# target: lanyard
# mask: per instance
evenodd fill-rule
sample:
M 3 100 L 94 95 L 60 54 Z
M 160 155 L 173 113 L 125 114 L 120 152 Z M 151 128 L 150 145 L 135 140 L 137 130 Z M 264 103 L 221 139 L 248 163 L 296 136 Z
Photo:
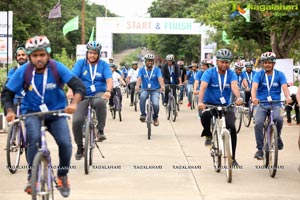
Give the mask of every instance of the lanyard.
M 196 80 L 196 72 L 193 71 L 192 73 L 193 73 L 194 80 Z
M 40 92 L 38 91 L 34 81 L 35 75 L 35 70 L 33 70 L 32 74 L 32 78 L 31 82 L 33 89 L 37 95 L 41 98 L 41 103 L 44 104 L 44 97 L 46 88 L 47 80 L 48 72 L 48 68 L 46 68 L 43 74 L 43 85 L 42 94 L 38 93 Z
M 168 67 L 169 69 L 170 77 L 173 71 L 173 65 Z
M 222 97 L 223 95 L 222 94 L 225 88 L 227 79 L 227 70 L 226 70 L 223 83 L 223 87 L 222 88 L 221 78 L 220 74 L 218 72 L 218 68 L 216 68 L 216 69 L 218 76 L 219 87 L 221 95 Z
M 246 72 L 247 79 L 250 85 L 251 85 L 252 81 L 252 71 L 250 74 L 250 79 L 248 73 Z
M 145 66 L 145 71 L 149 81 L 148 83 L 150 83 L 150 80 L 152 76 L 154 69 L 154 65 L 151 71 L 150 76 L 149 75 L 147 71 L 147 68 Z
M 92 83 L 92 85 L 96 76 L 97 67 L 97 63 L 94 67 L 94 71 L 92 73 L 92 67 L 90 63 L 89 65 L 90 75 Z
M 268 89 L 268 93 L 270 96 L 270 90 L 273 84 L 275 75 L 275 71 L 273 69 L 272 79 L 271 77 L 271 81 L 270 85 L 269 82 L 267 74 L 265 74 L 267 89 Z

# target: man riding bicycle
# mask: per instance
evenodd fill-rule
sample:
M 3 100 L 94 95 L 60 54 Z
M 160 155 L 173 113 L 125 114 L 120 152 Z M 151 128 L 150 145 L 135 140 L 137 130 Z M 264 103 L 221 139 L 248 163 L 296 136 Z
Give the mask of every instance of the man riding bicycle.
M 276 61 L 276 57 L 275 53 L 271 52 L 266 52 L 262 54 L 260 59 L 263 64 L 263 69 L 261 71 L 257 72 L 253 79 L 253 82 L 251 92 L 252 101 L 254 106 L 259 104 L 259 100 L 267 101 L 280 100 L 281 98 L 281 89 L 282 89 L 286 98 L 287 104 L 292 102 L 288 88 L 286 78 L 283 72 L 279 71 L 274 68 Z M 256 110 L 254 132 L 255 130 L 256 145 L 257 151 L 255 154 L 254 158 L 261 160 L 263 159 L 263 144 L 264 146 L 263 137 L 263 128 L 265 120 L 266 120 L 267 114 L 270 109 L 270 103 L 263 103 L 263 106 L 258 106 Z M 278 135 L 278 149 L 282 150 L 284 145 L 280 136 L 283 124 L 283 119 L 280 114 L 281 110 L 281 103 L 273 103 L 273 118 L 276 123 Z
M 27 91 L 22 102 L 21 108 L 22 114 L 37 112 L 43 112 L 64 109 L 66 113 L 74 113 L 78 104 L 85 95 L 85 88 L 83 84 L 66 66 L 59 62 L 54 60 L 50 60 L 51 49 L 49 39 L 45 36 L 36 36 L 27 40 L 25 47 L 27 53 L 30 61 L 19 68 L 9 80 L 5 88 L 2 92 L 2 102 L 7 112 L 7 121 L 13 121 L 16 115 L 13 109 L 13 99 L 15 94 L 24 89 Z M 72 149 L 72 144 L 67 121 L 65 117 L 53 116 L 46 116 L 45 121 L 48 130 L 54 138 L 59 148 L 59 164 L 57 172 L 57 183 L 60 193 L 65 197 L 69 196 L 70 187 L 67 175 L 69 171 Z M 40 131 L 41 125 L 41 119 L 36 116 L 29 116 L 25 118 L 27 150 L 26 156 L 29 168 L 28 173 L 28 183 L 24 191 L 31 195 L 31 186 L 30 182 L 31 176 L 31 169 L 34 157 L 37 153 L 39 144 L 41 144 L 41 135 Z M 63 89 L 60 84 L 66 84 L 74 90 L 74 97 L 72 103 L 66 107 L 66 99 Z M 61 83 L 56 82 L 54 70 L 58 75 Z M 29 81 L 27 84 L 27 76 Z
M 228 68 L 232 59 L 232 54 L 230 50 L 224 49 L 218 50 L 216 55 L 217 61 L 217 67 L 211 68 L 206 71 L 201 78 L 201 82 L 199 94 L 199 101 L 198 106 L 200 110 L 201 122 L 203 127 L 203 131 L 201 136 L 206 136 L 205 146 L 211 145 L 212 138 L 212 134 L 210 128 L 210 124 L 212 116 L 210 112 L 201 112 L 206 108 L 205 104 L 212 105 L 229 105 L 232 91 L 236 97 L 235 103 L 238 105 L 242 104 L 243 100 L 240 95 L 240 92 L 237 83 L 237 78 L 234 72 Z M 239 166 L 235 158 L 235 154 L 237 142 L 237 137 L 235 125 L 235 115 L 234 110 L 229 108 L 226 113 L 226 128 L 230 131 L 232 147 L 232 160 L 233 158 L 232 166 Z
M 196 77 L 198 66 L 197 62 L 193 62 L 189 67 L 189 71 L 187 71 L 186 76 L 187 83 L 188 103 L 187 107 L 191 107 L 192 101 L 192 96 L 190 95 L 194 95 L 189 93 L 192 93 L 195 80 L 196 80 Z
M 249 102 L 251 95 L 251 91 L 253 79 L 254 75 L 255 77 L 256 71 L 253 71 L 253 63 L 251 62 L 246 62 L 244 63 L 246 70 L 246 71 L 241 72 L 243 73 L 242 78 L 243 76 L 243 84 L 245 87 L 245 99 L 246 105 L 244 106 L 248 107 L 249 106 Z
M 126 81 L 129 87 L 130 91 L 130 106 L 133 106 L 134 96 L 135 87 L 136 83 L 139 70 L 138 65 L 138 64 L 135 60 L 133 63 L 132 61 L 132 66 L 128 73 L 128 77 L 127 75 Z
M 140 100 L 140 112 L 141 110 L 140 120 L 141 122 L 145 122 L 146 118 L 145 105 L 149 94 L 150 92 L 153 108 L 153 124 L 158 127 L 159 123 L 158 117 L 159 111 L 159 98 L 160 94 L 158 90 L 163 91 L 164 89 L 164 85 L 162 76 L 161 71 L 158 67 L 153 66 L 154 64 L 154 60 L 155 58 L 153 54 L 146 54 L 144 57 L 146 66 L 141 67 L 138 74 L 138 77 L 135 88 L 136 91 L 140 90 L 140 85 L 141 87 Z M 153 91 L 147 91 L 147 89 L 151 89 Z

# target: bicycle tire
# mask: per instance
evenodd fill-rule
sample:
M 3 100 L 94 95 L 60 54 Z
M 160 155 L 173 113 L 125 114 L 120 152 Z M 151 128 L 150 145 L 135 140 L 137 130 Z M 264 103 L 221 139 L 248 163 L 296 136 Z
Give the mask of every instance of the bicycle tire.
M 134 99 L 134 109 L 136 113 L 137 111 L 137 104 L 138 100 L 137 97 L 138 99 L 137 95 L 139 94 L 135 94 Z
M 193 93 L 191 92 L 189 92 L 188 97 L 188 101 L 190 105 L 190 109 L 193 110 L 194 109 L 192 103 L 193 105 Z
M 47 159 L 42 152 L 38 152 L 35 156 L 33 161 L 32 168 L 32 176 L 30 181 L 32 189 L 31 196 L 32 194 L 32 200 L 40 199 L 47 200 L 54 200 L 53 185 L 52 174 L 53 174 L 51 170 L 52 170 L 48 165 L 48 161 Z M 51 180 L 47 180 L 49 179 L 49 176 Z
M 244 122 L 245 127 L 249 127 L 251 123 L 252 119 L 253 112 L 251 107 L 249 106 L 247 111 L 244 110 L 243 114 L 243 118 L 242 118 L 243 120 L 243 124 Z
M 174 123 L 176 120 L 177 114 L 176 103 L 174 97 L 171 103 L 172 104 L 171 109 L 171 118 Z
M 171 104 L 169 101 L 166 107 L 167 119 L 168 120 L 170 120 L 171 114 Z M 169 100 L 170 102 L 170 99 Z
M 270 138 L 270 149 L 268 149 L 268 167 L 269 173 L 272 178 L 274 178 L 276 175 L 278 164 L 278 135 L 277 128 L 275 124 L 274 123 L 271 127 Z
M 227 129 L 225 134 L 224 132 L 223 138 L 224 136 L 223 141 L 224 156 L 223 154 L 224 161 L 224 165 L 227 182 L 230 183 L 232 182 L 232 156 L 231 151 L 230 138 L 230 134 L 228 130 Z
M 117 118 L 116 117 L 116 106 L 115 105 L 113 106 L 112 115 L 113 119 Z
M 221 168 L 221 159 L 220 148 L 219 144 L 218 133 L 216 129 L 213 134 L 213 141 L 212 145 L 213 144 L 211 148 L 213 160 L 214 170 L 218 173 L 220 172 Z
M 118 113 L 120 123 L 122 121 L 121 106 L 121 102 L 119 97 L 116 97 L 116 101 L 115 102 L 116 104 L 115 109 Z
M 236 131 L 237 135 L 239 133 L 241 129 L 242 119 L 243 116 L 241 112 L 240 113 L 240 108 L 236 108 L 235 113 L 235 123 Z
M 95 145 L 95 143 L 94 145 L 96 139 L 96 135 L 95 126 L 94 127 L 92 123 L 91 125 L 91 129 L 90 127 L 91 134 L 89 135 L 93 137 L 90 137 L 90 142 L 91 146 L 90 144 L 89 159 L 89 166 L 92 166 L 93 162 L 93 153 Z
M 90 132 L 91 128 L 88 120 L 86 120 L 85 129 L 85 134 L 84 151 L 84 170 L 85 174 L 89 174 L 89 170 L 90 156 L 91 155 L 90 152 L 90 135 L 91 137 Z
M 149 141 L 151 138 L 151 123 L 152 119 L 151 121 L 152 114 L 149 102 L 147 105 L 147 115 L 146 119 L 147 127 L 147 137 Z
M 19 165 L 22 148 L 21 149 L 22 143 L 21 136 L 17 133 L 19 133 L 19 127 L 20 129 L 19 123 L 14 123 L 13 125 L 9 127 L 8 132 L 7 138 L 6 149 L 7 166 L 8 170 L 13 174 L 17 172 Z M 21 135 L 22 133 L 22 127 L 21 129 Z

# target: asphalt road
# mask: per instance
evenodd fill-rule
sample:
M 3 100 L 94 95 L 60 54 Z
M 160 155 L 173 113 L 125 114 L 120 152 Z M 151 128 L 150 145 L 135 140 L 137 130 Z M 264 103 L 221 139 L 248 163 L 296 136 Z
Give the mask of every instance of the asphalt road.
M 214 170 L 208 148 L 204 146 L 204 138 L 200 137 L 202 128 L 195 110 L 191 111 L 186 107 L 186 100 L 181 107 L 177 121 L 173 123 L 166 120 L 165 110 L 161 107 L 159 119 L 160 119 L 160 127 L 153 127 L 153 137 L 147 141 L 147 133 L 146 124 L 139 122 L 139 113 L 134 111 L 133 107 L 129 107 L 129 100 L 125 97 L 123 107 L 123 121 L 113 120 L 111 115 L 107 115 L 107 125 L 105 130 L 108 140 L 100 144 L 100 148 L 105 157 L 101 157 L 99 152 L 95 151 L 93 164 L 88 175 L 84 174 L 83 160 L 77 161 L 73 158 L 77 148 L 73 145 L 72 166 L 69 175 L 71 183 L 71 193 L 68 199 L 77 200 L 177 200 L 232 200 L 236 199 L 257 200 L 271 199 L 276 200 L 288 199 L 293 200 L 300 200 L 300 174 L 298 170 L 300 154 L 297 143 L 299 132 L 299 126 L 290 126 L 284 125 L 282 137 L 285 145 L 284 149 L 279 152 L 279 168 L 275 178 L 271 178 L 267 170 L 261 168 L 262 162 L 253 158 L 255 151 L 255 141 L 253 127 L 245 128 L 242 124 L 242 129 L 238 136 L 237 154 L 236 159 L 242 168 L 233 170 L 233 182 L 227 184 L 224 171 L 217 174 Z M 30 196 L 23 192 L 26 181 L 26 170 L 21 169 L 15 174 L 10 174 L 6 167 L 5 145 L 6 141 L 6 134 L 0 134 L 0 200 L 30 199 Z M 53 161 L 53 166 L 57 165 L 57 148 L 51 136 L 47 135 L 48 142 Z M 20 167 L 26 168 L 26 164 L 24 154 L 21 159 Z M 56 190 L 54 199 L 64 199 Z

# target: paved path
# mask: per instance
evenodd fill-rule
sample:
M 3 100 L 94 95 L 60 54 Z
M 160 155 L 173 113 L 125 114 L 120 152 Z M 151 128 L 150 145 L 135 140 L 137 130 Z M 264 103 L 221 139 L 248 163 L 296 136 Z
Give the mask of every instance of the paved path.
M 71 181 L 71 193 L 68 199 L 77 200 L 180 200 L 232 200 L 237 199 L 256 200 L 283 199 L 298 200 L 300 196 L 300 174 L 297 170 L 300 162 L 300 154 L 297 144 L 299 126 L 284 126 L 283 139 L 286 147 L 279 153 L 279 165 L 283 169 L 279 169 L 275 178 L 271 178 L 266 170 L 258 169 L 263 163 L 252 158 L 255 152 L 255 145 L 253 129 L 253 125 L 249 128 L 243 127 L 238 136 L 237 160 L 243 169 L 234 170 L 232 183 L 226 183 L 224 171 L 217 173 L 213 170 L 212 163 L 208 148 L 204 147 L 204 138 L 199 137 L 202 130 L 196 111 L 187 110 L 186 103 L 182 105 L 178 119 L 175 123 L 167 122 L 164 109 L 160 110 L 160 126 L 153 128 L 153 136 L 151 140 L 146 139 L 146 125 L 138 121 L 139 113 L 134 112 L 125 96 L 124 101 L 123 121 L 112 120 L 109 114 L 105 132 L 108 138 L 100 147 L 105 157 L 101 158 L 99 152 L 95 151 L 94 165 L 89 175 L 84 175 L 83 160 L 77 161 L 73 158 L 77 147 L 73 147 L 72 165 L 74 169 L 70 170 L 69 176 Z M 6 135 L 0 134 L 0 200 L 30 199 L 30 195 L 24 194 L 23 189 L 26 182 L 26 170 L 20 170 L 12 176 L 5 167 L 6 163 L 5 151 Z M 57 148 L 49 134 L 48 141 L 54 164 L 57 164 Z M 26 166 L 24 156 L 22 156 L 20 166 Z M 63 199 L 57 191 L 55 191 L 55 199 Z M 184 169 L 191 167 L 195 169 Z

